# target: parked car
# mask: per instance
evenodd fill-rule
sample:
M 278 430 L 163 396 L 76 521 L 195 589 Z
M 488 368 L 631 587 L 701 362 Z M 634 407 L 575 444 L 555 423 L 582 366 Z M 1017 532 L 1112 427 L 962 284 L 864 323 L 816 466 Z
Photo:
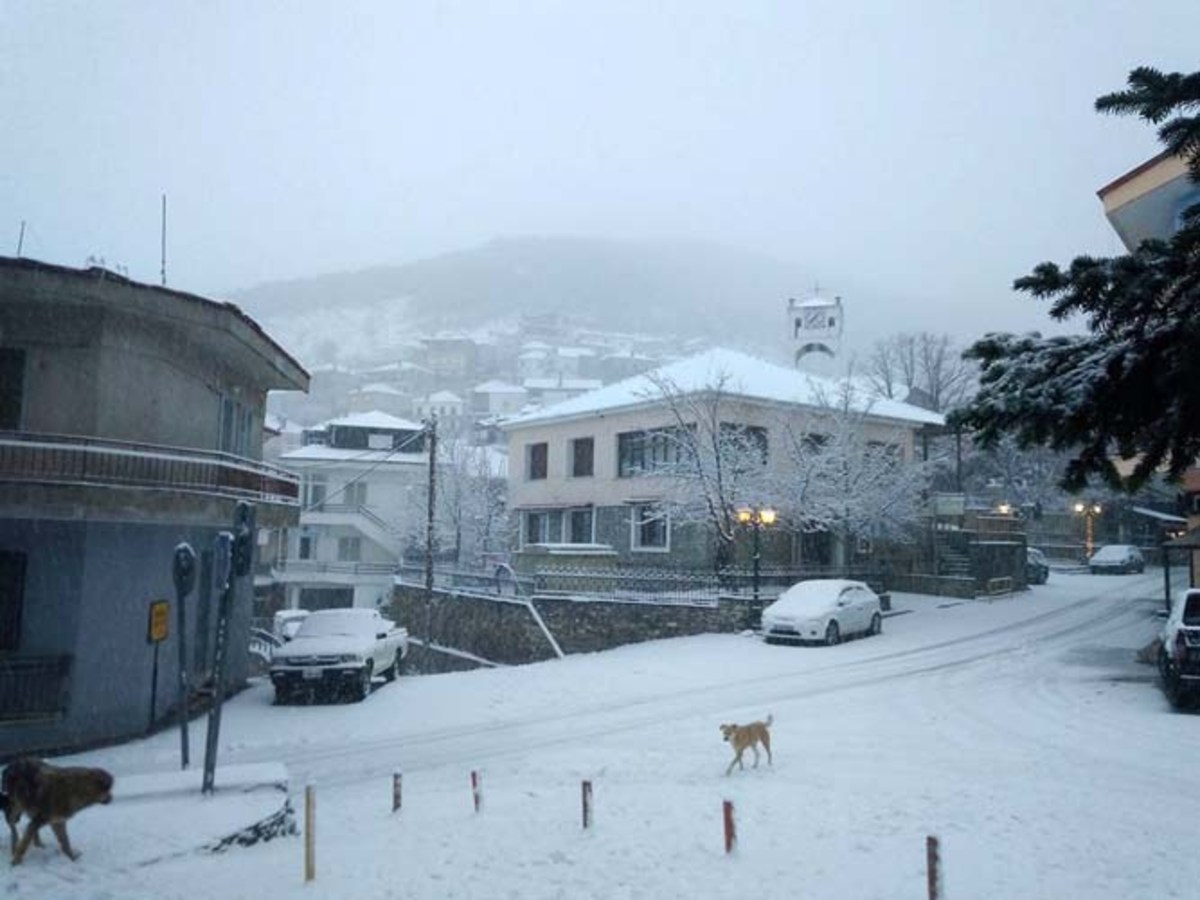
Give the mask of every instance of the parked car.
M 1027 548 L 1026 557 L 1026 582 L 1031 585 L 1039 585 L 1047 583 L 1049 572 L 1049 564 L 1044 554 L 1037 548 Z
M 1092 573 L 1119 573 L 1123 574 L 1144 572 L 1145 564 L 1143 554 L 1138 547 L 1131 545 L 1112 544 L 1103 546 L 1087 560 L 1089 568 Z
M 307 610 L 280 610 L 275 613 L 273 619 L 273 632 L 281 643 L 286 643 L 294 637 L 300 626 L 311 612 Z
M 408 650 L 408 632 L 372 609 L 337 609 L 313 612 L 305 618 L 292 639 L 273 652 L 270 671 L 277 704 L 301 697 L 312 698 L 318 694 L 347 696 L 359 702 L 369 696 L 373 676 L 379 674 L 391 682 L 401 673 Z
M 763 636 L 767 643 L 782 641 L 838 644 L 844 637 L 857 634 L 875 635 L 882 632 L 881 600 L 866 584 L 856 581 L 837 579 L 816 579 L 798 583 L 788 588 L 776 601 L 765 608 L 762 617 Z
M 1161 633 L 1158 664 L 1163 690 L 1172 705 L 1177 708 L 1187 704 L 1194 696 L 1200 695 L 1200 589 L 1189 589 L 1176 599 L 1171 608 Z

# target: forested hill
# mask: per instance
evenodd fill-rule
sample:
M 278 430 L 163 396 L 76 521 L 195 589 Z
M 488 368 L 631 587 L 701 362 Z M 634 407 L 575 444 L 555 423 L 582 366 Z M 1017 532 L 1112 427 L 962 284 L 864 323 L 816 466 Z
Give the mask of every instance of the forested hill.
M 374 347 L 415 332 L 474 328 L 527 313 L 558 312 L 587 325 L 607 330 L 742 340 L 776 339 L 783 331 L 787 297 L 800 295 L 812 288 L 812 278 L 799 268 L 762 255 L 705 243 L 612 241 L 596 239 L 551 237 L 495 240 L 480 247 L 413 262 L 262 285 L 234 293 L 230 298 L 310 362 L 318 362 L 319 346 L 364 338 Z M 347 334 L 347 329 L 372 331 L 370 335 Z

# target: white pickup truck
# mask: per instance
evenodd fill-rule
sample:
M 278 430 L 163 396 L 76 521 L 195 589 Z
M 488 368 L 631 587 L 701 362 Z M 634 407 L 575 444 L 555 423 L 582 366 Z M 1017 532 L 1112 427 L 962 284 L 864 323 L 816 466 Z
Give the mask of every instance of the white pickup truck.
M 373 609 L 353 609 L 317 610 L 306 617 L 290 641 L 273 651 L 269 674 L 274 685 L 276 704 L 284 704 L 301 697 L 310 698 L 319 693 L 346 696 L 359 702 L 370 694 L 372 678 L 379 673 L 389 682 L 402 672 L 408 649 L 408 632 Z

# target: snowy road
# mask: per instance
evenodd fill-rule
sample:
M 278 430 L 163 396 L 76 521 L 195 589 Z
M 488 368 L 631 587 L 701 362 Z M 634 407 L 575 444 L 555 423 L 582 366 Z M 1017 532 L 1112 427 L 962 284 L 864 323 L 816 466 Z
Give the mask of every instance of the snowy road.
M 119 897 L 387 897 L 723 897 L 892 898 L 924 896 L 924 835 L 942 836 L 948 896 L 1051 898 L 1194 897 L 1200 876 L 1187 797 L 1199 790 L 1200 716 L 1172 714 L 1136 653 L 1157 631 L 1160 580 L 1150 576 L 1052 576 L 1051 584 L 1011 598 L 966 603 L 900 594 L 882 636 L 829 648 L 773 647 L 747 636 L 715 635 L 644 644 L 525 667 L 405 679 L 379 689 L 363 704 L 276 708 L 267 685 L 256 686 L 231 702 L 223 725 L 224 763 L 284 760 L 298 785 L 312 778 L 320 794 L 318 882 L 303 888 L 298 841 L 284 840 L 214 858 L 199 854 L 146 866 L 103 830 L 104 811 L 88 812 L 71 827 L 88 853 L 77 869 L 46 851 L 0 884 L 18 896 Z M 723 777 L 729 753 L 716 724 L 762 717 L 774 713 L 775 765 Z M 176 736 L 168 734 L 85 756 L 123 773 L 171 768 L 177 755 Z M 727 797 L 738 809 L 739 849 L 732 858 L 721 852 L 720 802 Z M 585 777 L 596 785 L 596 828 L 579 830 L 579 781 Z M 390 815 L 390 776 L 399 767 L 405 774 L 405 806 L 399 817 Z M 467 772 L 483 775 L 485 811 L 472 812 Z

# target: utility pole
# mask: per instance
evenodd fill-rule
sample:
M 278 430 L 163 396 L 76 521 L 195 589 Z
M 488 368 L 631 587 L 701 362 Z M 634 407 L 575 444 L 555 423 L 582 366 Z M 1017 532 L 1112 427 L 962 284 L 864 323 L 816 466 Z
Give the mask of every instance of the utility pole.
M 432 643 L 432 626 L 434 575 L 433 565 L 434 561 L 434 539 L 436 496 L 437 423 L 437 417 L 432 413 L 426 425 L 428 460 L 428 495 L 426 529 L 425 568 L 425 603 L 426 607 L 425 636 L 425 647 L 428 654 Z
M 22 219 L 21 223 L 19 236 L 16 253 L 16 257 L 20 258 L 22 254 L 23 242 L 26 226 L 26 221 Z

